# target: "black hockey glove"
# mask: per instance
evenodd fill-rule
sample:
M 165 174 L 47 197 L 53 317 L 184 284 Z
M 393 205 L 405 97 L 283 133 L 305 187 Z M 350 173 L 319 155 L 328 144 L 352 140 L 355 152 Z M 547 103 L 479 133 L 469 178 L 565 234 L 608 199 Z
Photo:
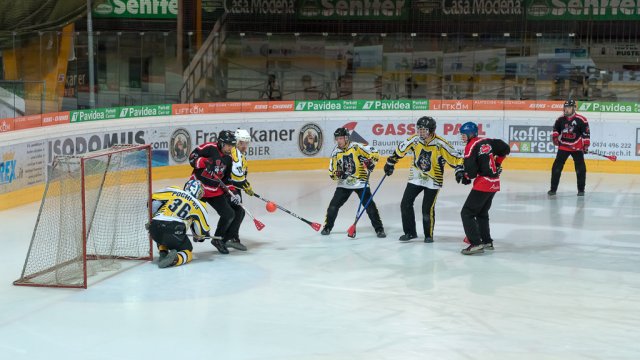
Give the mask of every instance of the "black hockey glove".
M 497 165 L 496 173 L 499 177 L 501 175 L 502 171 L 503 170 L 501 165 Z
M 393 174 L 394 170 L 394 165 L 390 164 L 387 162 L 384 167 L 384 172 L 386 176 L 391 176 Z
M 455 170 L 455 178 L 457 183 L 460 183 L 464 176 L 464 170 L 462 166 L 458 166 Z
M 463 185 L 467 185 L 471 184 L 472 180 L 467 176 L 463 176 L 462 180 L 461 178 L 461 182 Z

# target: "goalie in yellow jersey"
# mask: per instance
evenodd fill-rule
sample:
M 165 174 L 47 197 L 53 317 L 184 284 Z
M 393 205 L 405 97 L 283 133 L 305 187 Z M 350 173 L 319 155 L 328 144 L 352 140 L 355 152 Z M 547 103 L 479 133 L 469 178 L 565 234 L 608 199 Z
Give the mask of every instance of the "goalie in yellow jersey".
M 369 175 L 373 170 L 379 158 L 379 152 L 372 147 L 356 142 L 350 141 L 348 128 L 338 128 L 334 133 L 336 144 L 331 156 L 329 168 L 330 177 L 338 182 L 335 192 L 327 210 L 325 224 L 321 234 L 329 235 L 334 225 L 339 209 L 348 199 L 354 191 L 359 196 L 363 205 L 372 199 L 366 210 L 377 235 L 380 239 L 386 237 L 383 225 L 376 205 L 373 200 L 370 188 L 368 184 Z
M 169 187 L 154 193 L 152 197 L 152 212 L 153 216 L 148 228 L 151 238 L 157 243 L 160 254 L 158 265 L 161 268 L 184 265 L 192 260 L 192 253 L 193 247 L 187 235 L 187 229 L 190 228 L 195 241 L 202 241 L 210 236 L 210 227 L 208 221 L 206 207 L 198 200 L 204 195 L 204 189 L 200 180 L 190 180 L 184 185 L 184 190 L 177 187 Z
M 426 116 L 419 118 L 416 125 L 417 133 L 398 145 L 393 155 L 388 158 L 384 167 L 385 175 L 392 176 L 396 162 L 409 153 L 413 153 L 413 160 L 410 170 L 409 179 L 402 198 L 400 208 L 404 234 L 398 240 L 403 241 L 408 241 L 417 237 L 416 224 L 414 210 L 414 202 L 417 196 L 423 191 L 422 211 L 423 227 L 425 236 L 424 243 L 433 243 L 433 233 L 435 222 L 435 204 L 439 191 L 443 184 L 444 169 L 446 164 L 455 169 L 456 178 L 464 176 L 463 156 L 451 146 L 446 140 L 435 133 L 436 121 L 431 117 Z

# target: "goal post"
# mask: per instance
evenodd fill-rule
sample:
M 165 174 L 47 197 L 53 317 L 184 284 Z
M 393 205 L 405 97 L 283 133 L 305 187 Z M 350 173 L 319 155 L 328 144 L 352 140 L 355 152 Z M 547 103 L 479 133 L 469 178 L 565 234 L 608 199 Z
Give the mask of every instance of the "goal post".
M 118 145 L 111 148 L 76 156 L 56 156 L 49 170 L 45 190 L 21 276 L 13 285 L 53 287 L 87 288 L 87 278 L 101 271 L 112 271 L 120 269 L 120 260 L 152 260 L 152 242 L 145 228 L 151 216 L 151 145 Z

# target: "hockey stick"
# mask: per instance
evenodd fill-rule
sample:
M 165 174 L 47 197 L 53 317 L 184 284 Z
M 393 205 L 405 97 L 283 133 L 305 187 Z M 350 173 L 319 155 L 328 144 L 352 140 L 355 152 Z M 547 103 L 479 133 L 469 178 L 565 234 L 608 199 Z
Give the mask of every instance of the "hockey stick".
M 360 215 L 361 208 L 363 204 L 363 201 L 365 197 L 365 192 L 366 190 L 369 186 L 369 179 L 371 174 L 369 171 L 363 190 L 362 195 L 360 198 L 359 204 L 356 213 L 354 224 L 357 223 L 359 215 Z M 354 229 L 353 236 L 354 238 L 355 234 L 355 226 Z M 349 233 L 348 232 L 348 236 L 352 237 Z
M 248 209 L 240 202 L 239 205 L 243 208 L 245 212 L 253 221 L 258 231 L 261 231 L 265 226 L 263 223 L 256 219 Z M 224 184 L 220 178 L 215 174 L 212 173 L 213 177 L 217 180 L 223 189 L 231 196 L 235 196 L 237 195 L 233 194 L 226 184 Z
M 276 207 L 294 217 L 306 223 L 312 227 L 315 231 L 319 231 L 321 227 L 321 224 L 309 221 L 288 210 L 285 208 L 275 203 Z M 255 193 L 254 193 L 253 197 L 254 196 L 265 202 L 269 203 L 270 201 L 266 199 Z
M 617 160 L 617 156 L 615 155 L 607 155 L 599 152 L 587 151 L 588 154 L 591 154 L 606 158 L 614 162 Z
M 354 224 L 350 226 L 347 232 L 348 237 L 354 238 L 356 234 L 356 225 L 359 220 L 366 210 L 373 199 L 374 196 L 377 192 L 380 187 L 387 176 L 386 173 L 382 178 L 381 180 L 363 208 L 356 218 Z M 364 198 L 364 193 L 363 196 Z
M 591 151 L 590 150 L 585 153 L 595 155 L 606 158 L 611 161 L 615 162 L 617 160 L 617 156 L 615 155 L 607 155 L 603 153 Z M 577 151 L 583 151 L 582 149 L 578 149 L 576 148 L 570 147 L 572 150 Z

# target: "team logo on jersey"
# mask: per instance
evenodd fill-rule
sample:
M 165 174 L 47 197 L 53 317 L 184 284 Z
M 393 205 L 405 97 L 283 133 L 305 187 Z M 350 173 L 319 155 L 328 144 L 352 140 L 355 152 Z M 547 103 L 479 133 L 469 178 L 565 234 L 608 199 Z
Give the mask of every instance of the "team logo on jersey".
M 186 162 L 190 153 L 191 145 L 191 140 L 189 132 L 183 128 L 179 128 L 173 132 L 170 141 L 170 151 L 171 157 L 175 163 L 181 163 Z
M 298 139 L 298 143 L 299 149 L 304 155 L 309 156 L 313 156 L 319 153 L 322 148 L 323 144 L 323 136 L 321 128 L 316 124 L 310 123 L 305 125 L 300 129 Z
M 431 158 L 432 156 L 432 151 L 429 151 L 421 150 L 420 153 L 416 159 L 416 167 L 420 169 L 423 172 L 428 172 L 431 170 L 432 166 Z
M 492 149 L 491 145 L 487 144 L 484 144 L 480 146 L 479 153 L 480 155 L 484 154 L 488 154 L 491 153 Z
M 356 165 L 355 163 L 353 154 L 350 154 L 342 156 L 339 167 L 341 167 L 344 174 L 350 176 L 355 174 L 356 172 Z

